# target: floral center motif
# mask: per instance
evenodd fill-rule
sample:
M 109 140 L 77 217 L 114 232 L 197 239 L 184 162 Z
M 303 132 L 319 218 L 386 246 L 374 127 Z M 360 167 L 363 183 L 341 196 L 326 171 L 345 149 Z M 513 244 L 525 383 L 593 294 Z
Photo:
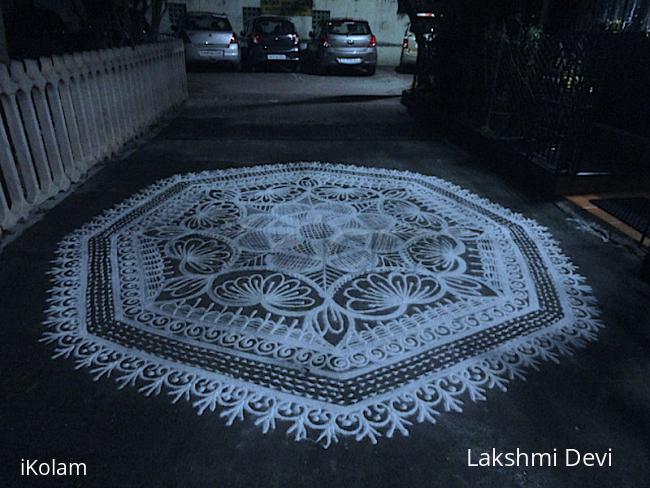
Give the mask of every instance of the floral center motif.
M 175 308 L 196 317 L 219 308 L 226 317 L 239 311 L 277 321 L 295 318 L 302 335 L 310 337 L 325 350 L 335 348 L 345 355 L 351 343 L 359 342 L 361 332 L 386 327 L 388 322 L 406 315 L 425 314 L 453 302 L 461 302 L 476 298 L 494 298 L 502 294 L 497 282 L 484 274 L 483 269 L 466 261 L 480 251 L 478 244 L 484 231 L 479 228 L 466 229 L 454 215 L 443 215 L 405 185 L 354 185 L 322 177 L 298 182 L 257 182 L 253 188 L 235 186 L 222 193 L 198 186 L 187 204 L 179 206 L 175 225 L 155 220 L 144 222 L 140 234 L 154 240 L 150 244 L 161 250 L 160 260 L 168 263 L 158 281 L 160 286 L 149 307 L 170 310 L 170 301 L 176 301 Z

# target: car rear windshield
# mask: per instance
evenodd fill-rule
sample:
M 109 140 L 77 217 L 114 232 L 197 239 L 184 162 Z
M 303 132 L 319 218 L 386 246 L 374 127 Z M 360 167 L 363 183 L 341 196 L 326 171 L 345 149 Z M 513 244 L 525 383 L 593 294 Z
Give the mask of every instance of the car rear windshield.
M 231 24 L 227 18 L 208 14 L 192 14 L 184 18 L 183 25 L 184 29 L 196 31 L 232 31 Z
M 281 19 L 260 19 L 255 22 L 255 31 L 264 34 L 268 34 L 283 35 L 295 33 L 295 28 L 293 23 L 287 20 Z
M 335 35 L 366 35 L 370 34 L 370 28 L 367 22 L 353 21 L 331 21 L 327 23 L 327 33 Z

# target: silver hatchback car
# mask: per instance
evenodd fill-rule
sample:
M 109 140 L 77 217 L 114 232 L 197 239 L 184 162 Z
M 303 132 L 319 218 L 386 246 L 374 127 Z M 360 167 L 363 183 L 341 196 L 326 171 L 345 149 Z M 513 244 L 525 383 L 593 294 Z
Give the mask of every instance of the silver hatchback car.
M 227 17 L 222 14 L 218 14 L 207 12 L 187 12 L 176 28 L 177 35 L 184 41 L 186 64 L 213 62 L 225 62 L 230 63 L 238 70 L 241 63 L 241 57 L 239 41 Z
M 324 68 L 341 66 L 362 68 L 367 75 L 372 75 L 376 72 L 377 58 L 377 40 L 367 21 L 344 18 L 336 19 L 321 21 L 316 30 L 310 33 L 311 39 L 308 43 L 304 61 L 306 69 L 312 71 L 320 71 Z

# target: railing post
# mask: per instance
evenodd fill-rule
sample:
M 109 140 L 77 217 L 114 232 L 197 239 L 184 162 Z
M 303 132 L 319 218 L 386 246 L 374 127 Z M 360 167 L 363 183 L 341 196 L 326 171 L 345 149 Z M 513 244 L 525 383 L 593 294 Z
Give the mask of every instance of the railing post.
M 77 114 L 73 105 L 72 90 L 71 86 L 74 82 L 72 74 L 68 72 L 61 56 L 54 56 L 51 58 L 42 58 L 41 61 L 42 70 L 45 77 L 51 80 L 52 88 L 58 95 L 58 99 L 61 106 L 61 110 L 62 124 L 65 124 L 66 131 L 69 143 L 71 162 L 70 166 L 66 166 L 66 170 L 73 181 L 77 181 L 83 172 L 84 174 L 91 162 L 91 157 L 84 152 L 83 148 L 77 119 L 81 118 L 81 114 Z
M 160 98 L 159 87 L 160 79 L 158 78 L 156 58 L 155 46 L 151 45 L 147 45 L 144 49 L 146 60 L 147 71 L 149 72 L 150 87 L 147 91 L 148 107 L 149 107 L 148 114 L 148 124 L 153 124 L 156 120 L 156 113 L 155 102 Z
M 32 95 L 32 91 L 34 87 L 33 81 L 27 76 L 23 63 L 14 60 L 10 65 L 11 76 L 16 81 L 20 88 L 17 94 L 16 100 L 21 113 L 23 126 L 26 134 L 34 167 L 38 176 L 40 192 L 41 192 L 40 198 L 44 200 L 56 193 L 56 184 L 53 179 L 54 176 L 50 170 L 43 140 L 41 136 L 41 130 Z
M 102 156 L 102 144 L 99 127 L 100 111 L 99 101 L 92 87 L 92 70 L 88 67 L 80 53 L 73 53 L 71 59 L 78 76 L 77 88 L 79 100 L 79 106 L 82 106 L 86 115 L 86 123 L 89 148 L 92 148 L 93 162 L 101 160 Z
M 100 90 L 100 95 L 104 102 L 105 106 L 104 119 L 106 124 L 107 134 L 107 145 L 111 153 L 117 152 L 121 146 L 120 133 L 118 118 L 117 94 L 113 83 L 112 64 L 107 49 L 90 53 L 97 67 L 98 77 L 98 83 Z
M 22 159 L 16 160 L 10 148 L 9 138 L 4 123 L 0 120 L 0 171 L 7 189 L 8 202 L 3 191 L 0 191 L 0 227 L 7 230 L 20 219 L 26 217 L 30 208 L 30 203 L 26 200 L 26 195 L 37 193 L 37 183 L 31 166 L 26 168 Z M 12 93 L 16 88 L 10 79 L 5 65 L 0 65 L 0 100 L 7 119 L 8 129 L 16 133 L 15 123 L 7 109 L 11 105 L 8 93 Z M 20 178 L 19 171 L 26 170 L 24 184 Z M 21 155 L 21 146 L 19 144 L 15 149 L 17 157 Z
M 126 48 L 120 48 L 111 50 L 110 57 L 112 61 L 114 87 L 117 98 L 117 110 L 118 122 L 120 129 L 121 144 L 127 141 L 133 137 L 131 116 L 132 117 L 131 103 L 127 84 L 125 78 L 124 73 L 126 61 Z
M 126 85 L 126 89 L 128 93 L 129 109 L 128 122 L 132 136 L 137 136 L 142 128 L 142 121 L 143 101 L 139 94 L 138 85 L 138 59 L 135 49 L 131 48 L 124 48 L 125 55 L 123 65 L 123 74 Z
M 79 56 L 85 68 L 87 74 L 86 83 L 90 98 L 90 102 L 93 107 L 94 111 L 96 125 L 99 154 L 99 158 L 103 159 L 109 151 L 109 131 L 106 114 L 107 110 L 100 83 L 98 66 L 95 60 L 95 52 L 82 52 Z
M 153 49 L 151 45 L 140 46 L 144 59 L 144 63 L 145 77 L 142 81 L 146 81 L 144 88 L 146 106 L 146 126 L 153 124 L 155 121 L 155 100 L 154 93 L 159 81 L 156 76 L 156 69 Z
M 53 70 L 53 62 L 51 58 L 44 57 L 40 59 L 40 75 L 44 80 L 44 93 L 49 104 L 53 127 L 55 133 L 61 160 L 66 174 L 70 180 L 75 181 L 79 180 L 80 174 L 72 150 L 72 139 L 75 137 L 65 119 L 62 99 L 64 95 L 61 93 L 60 86 L 62 81 L 58 74 Z
M 31 101 L 34 106 L 44 146 L 46 166 L 49 167 L 53 183 L 58 191 L 67 189 L 70 185 L 70 181 L 64 170 L 62 157 L 60 149 L 59 141 L 67 140 L 67 134 L 65 134 L 65 126 L 61 126 L 62 136 L 58 141 L 55 130 L 53 113 L 61 114 L 60 107 L 60 103 L 57 108 L 55 97 L 49 102 L 53 104 L 53 110 L 51 110 L 47 100 L 46 89 L 48 83 L 41 73 L 38 63 L 34 60 L 27 60 L 24 62 L 25 68 L 25 72 L 32 85 Z M 65 152 L 65 147 L 61 147 Z
M 97 159 L 97 155 L 95 151 L 95 145 L 91 127 L 91 108 L 85 104 L 85 98 L 82 75 L 78 65 L 72 55 L 67 54 L 60 58 L 55 58 L 55 68 L 59 74 L 69 74 L 70 84 L 69 89 L 71 105 L 71 110 L 70 114 L 74 116 L 79 133 L 80 147 L 83 153 L 84 169 L 88 170 Z

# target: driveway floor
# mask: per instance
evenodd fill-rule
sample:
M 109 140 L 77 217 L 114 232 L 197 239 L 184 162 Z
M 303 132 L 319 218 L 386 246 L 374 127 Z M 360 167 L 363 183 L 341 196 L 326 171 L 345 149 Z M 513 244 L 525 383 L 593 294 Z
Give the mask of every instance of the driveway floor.
M 561 205 L 528 197 L 446 138 L 416 126 L 399 102 L 400 92 L 410 84 L 410 77 L 382 68 L 372 77 L 341 75 L 319 76 L 280 72 L 251 74 L 208 70 L 189 74 L 190 98 L 169 125 L 127 158 L 109 163 L 10 244 L 0 253 L 0 365 L 2 388 L 0 478 L 2 486 L 48 486 L 43 480 L 19 478 L 20 458 L 84 461 L 90 474 L 78 486 L 214 486 L 223 487 L 326 486 L 357 487 L 510 486 L 533 487 L 584 486 L 643 486 L 650 475 L 650 286 L 638 280 L 640 259 L 615 242 L 607 242 L 569 218 Z M 436 424 L 414 424 L 409 435 L 380 440 L 377 445 L 345 439 L 326 450 L 313 442 L 294 442 L 280 429 L 264 435 L 249 420 L 227 427 L 218 414 L 197 415 L 189 403 L 173 404 L 162 396 L 147 399 L 133 389 L 118 390 L 112 380 L 95 381 L 84 371 L 75 371 L 71 360 L 51 360 L 52 346 L 40 343 L 49 279 L 47 274 L 58 242 L 69 233 L 146 186 L 174 174 L 257 164 L 298 161 L 321 161 L 408 170 L 443 178 L 546 225 L 591 286 L 603 310 L 604 328 L 596 342 L 555 364 L 545 363 L 524 380 L 510 383 L 507 393 L 491 391 L 486 402 L 467 403 L 462 414 L 443 414 Z M 467 452 L 493 449 L 542 452 L 568 448 L 595 452 L 614 451 L 612 468 L 471 468 L 466 465 Z M 74 485 L 75 480 L 62 479 L 62 486 Z

